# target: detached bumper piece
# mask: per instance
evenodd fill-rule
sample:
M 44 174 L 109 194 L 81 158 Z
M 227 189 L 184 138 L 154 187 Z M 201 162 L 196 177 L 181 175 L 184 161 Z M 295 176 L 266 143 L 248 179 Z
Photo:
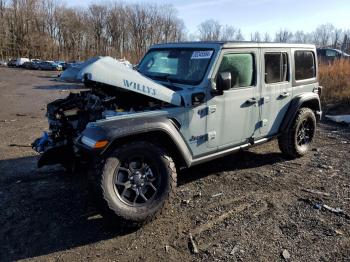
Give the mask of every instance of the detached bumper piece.
M 75 155 L 71 147 L 67 146 L 57 146 L 59 147 L 54 147 L 50 148 L 43 153 L 41 155 L 39 159 L 37 164 L 39 168 L 44 166 L 47 165 L 51 165 L 60 164 L 65 168 L 70 171 L 74 166 L 75 159 Z
M 37 164 L 38 168 L 40 168 L 46 165 L 51 165 L 60 164 L 69 171 L 74 167 L 75 158 L 76 159 L 72 146 L 66 145 L 56 145 L 49 137 L 48 133 L 44 132 L 43 136 L 35 140 L 32 144 L 32 148 L 40 154 L 40 156 Z
M 45 148 L 52 146 L 53 142 L 49 137 L 49 136 L 47 132 L 44 132 L 42 137 L 41 137 L 37 139 L 32 143 L 32 147 L 35 151 L 39 153 L 43 153 L 45 150 Z

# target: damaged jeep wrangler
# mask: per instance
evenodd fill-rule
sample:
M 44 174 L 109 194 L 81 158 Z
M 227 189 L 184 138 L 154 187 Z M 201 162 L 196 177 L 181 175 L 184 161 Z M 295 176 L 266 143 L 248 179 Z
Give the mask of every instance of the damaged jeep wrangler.
M 69 171 L 81 166 L 88 166 L 89 175 L 98 193 L 102 209 L 119 222 L 138 226 L 155 218 L 168 203 L 173 194 L 176 183 L 177 170 L 189 167 L 227 155 L 244 148 L 263 143 L 276 138 L 283 154 L 290 158 L 301 157 L 307 153 L 315 136 L 316 122 L 321 118 L 320 91 L 316 51 L 314 45 L 238 42 L 190 42 L 153 45 L 136 67 L 128 68 L 109 57 L 102 57 L 84 65 L 77 74 L 77 78 L 82 80 L 87 90 L 70 94 L 67 98 L 54 101 L 47 106 L 47 115 L 50 130 L 33 143 L 33 148 L 41 154 L 38 167 L 60 163 Z

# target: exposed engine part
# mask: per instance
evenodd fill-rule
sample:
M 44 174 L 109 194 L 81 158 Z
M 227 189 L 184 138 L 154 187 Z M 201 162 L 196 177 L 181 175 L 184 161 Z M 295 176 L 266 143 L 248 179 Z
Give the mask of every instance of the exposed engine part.
M 75 156 L 73 147 L 74 143 L 89 122 L 94 122 L 98 120 L 116 116 L 128 114 L 140 111 L 146 111 L 158 109 L 167 106 L 166 103 L 149 98 L 139 94 L 134 94 L 131 101 L 129 92 L 119 92 L 113 91 L 107 86 L 97 86 L 86 86 L 91 88 L 90 90 L 77 93 L 70 93 L 66 98 L 53 101 L 47 105 L 47 111 L 46 115 L 49 123 L 49 132 L 44 132 L 43 136 L 35 140 L 32 145 L 33 149 L 42 154 L 37 166 L 42 166 L 48 164 L 59 163 L 66 167 L 75 166 L 72 159 Z
M 84 130 L 88 122 L 95 121 L 102 118 L 102 113 L 106 110 L 111 110 L 115 111 L 117 108 L 116 103 L 116 98 L 111 96 L 94 94 L 92 91 L 85 91 L 78 93 L 70 93 L 68 97 L 64 99 L 59 99 L 47 105 L 47 116 L 49 123 L 49 127 L 51 132 L 50 137 L 55 141 L 67 138 L 71 139 L 79 134 L 83 130 Z

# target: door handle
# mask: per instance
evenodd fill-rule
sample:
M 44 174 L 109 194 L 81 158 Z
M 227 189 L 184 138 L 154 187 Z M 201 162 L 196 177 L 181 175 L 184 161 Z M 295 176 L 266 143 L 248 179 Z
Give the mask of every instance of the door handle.
M 257 102 L 256 98 L 251 98 L 247 100 L 246 103 L 246 104 L 251 105 L 258 103 Z
M 289 92 L 285 92 L 280 95 L 281 98 L 285 98 L 290 96 L 290 93 Z

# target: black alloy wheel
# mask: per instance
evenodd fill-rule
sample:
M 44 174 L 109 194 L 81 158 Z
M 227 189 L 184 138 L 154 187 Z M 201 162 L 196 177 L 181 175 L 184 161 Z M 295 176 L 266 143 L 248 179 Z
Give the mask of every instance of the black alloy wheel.
M 159 173 L 150 159 L 145 159 L 145 157 L 141 155 L 136 154 L 124 160 L 120 160 L 120 166 L 116 168 L 115 173 L 115 191 L 118 197 L 125 203 L 132 206 L 140 206 L 149 202 L 152 201 L 158 190 L 159 189 L 160 181 Z

